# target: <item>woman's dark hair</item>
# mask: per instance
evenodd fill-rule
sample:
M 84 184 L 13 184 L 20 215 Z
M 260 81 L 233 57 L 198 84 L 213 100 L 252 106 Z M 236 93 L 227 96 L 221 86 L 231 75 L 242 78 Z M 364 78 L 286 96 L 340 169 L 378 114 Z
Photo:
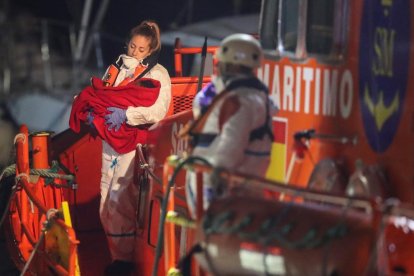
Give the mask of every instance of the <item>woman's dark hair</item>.
M 160 30 L 158 24 L 154 21 L 149 20 L 145 20 L 135 27 L 130 31 L 129 42 L 134 36 L 139 35 L 146 37 L 150 39 L 150 49 L 151 53 L 159 51 L 161 47 L 160 34 Z

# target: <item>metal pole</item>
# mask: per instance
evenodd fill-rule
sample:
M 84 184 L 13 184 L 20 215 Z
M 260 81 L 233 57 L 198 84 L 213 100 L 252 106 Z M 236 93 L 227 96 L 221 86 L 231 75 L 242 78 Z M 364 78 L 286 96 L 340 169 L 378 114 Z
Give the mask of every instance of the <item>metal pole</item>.
M 205 40 L 202 49 L 202 56 L 200 69 L 199 76 L 198 80 L 197 93 L 201 90 L 202 86 L 203 79 L 204 73 L 205 62 L 206 58 L 207 48 L 207 37 L 206 35 Z
M 96 54 L 97 64 L 99 71 L 103 71 L 104 64 L 103 63 L 103 56 L 101 44 L 101 40 L 99 32 L 95 32 L 93 35 L 95 46 L 95 50 Z
M 100 62 L 104 62 L 101 60 L 99 60 L 98 53 L 98 51 L 102 52 L 100 41 L 100 35 L 97 33 L 103 20 L 109 5 L 110 0 L 103 0 L 102 4 L 100 6 L 96 17 L 94 21 L 92 26 L 91 31 L 92 36 L 88 37 L 88 38 L 85 45 L 84 57 L 83 62 L 85 62 L 89 57 L 91 50 L 93 41 L 95 44 L 97 56 L 97 61 L 98 67 L 101 71 L 100 64 Z
M 3 73 L 3 92 L 6 96 L 7 95 L 10 93 L 11 79 L 11 74 L 10 67 L 6 63 Z
M 43 19 L 41 22 L 42 37 L 41 48 L 41 53 L 43 64 L 44 70 L 44 74 L 45 86 L 47 90 L 47 91 L 51 91 L 53 87 L 52 76 L 52 72 L 50 60 L 49 42 L 48 33 L 48 25 L 47 20 Z
M 84 5 L 81 23 L 79 33 L 77 46 L 75 54 L 75 60 L 76 62 L 80 61 L 80 60 L 82 56 L 82 52 L 86 37 L 88 26 L 89 19 L 92 5 L 92 0 L 86 0 Z
M 307 12 L 308 0 L 300 0 L 299 3 L 298 29 L 297 38 L 296 55 L 297 58 L 305 58 L 307 54 L 306 43 L 306 37 L 307 29 L 306 31 L 307 17 Z

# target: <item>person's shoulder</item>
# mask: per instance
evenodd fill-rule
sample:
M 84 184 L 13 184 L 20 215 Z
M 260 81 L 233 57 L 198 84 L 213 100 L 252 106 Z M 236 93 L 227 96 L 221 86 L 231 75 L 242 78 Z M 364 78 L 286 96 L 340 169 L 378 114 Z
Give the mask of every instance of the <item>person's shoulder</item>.
M 166 68 L 160 64 L 157 63 L 151 70 L 151 74 L 162 76 L 168 76 L 169 78 L 169 74 Z
M 256 109 L 258 106 L 261 107 L 265 106 L 267 94 L 255 88 L 247 87 L 240 87 L 232 91 L 228 94 L 237 97 L 240 102 L 241 105 L 244 106 L 249 109 Z

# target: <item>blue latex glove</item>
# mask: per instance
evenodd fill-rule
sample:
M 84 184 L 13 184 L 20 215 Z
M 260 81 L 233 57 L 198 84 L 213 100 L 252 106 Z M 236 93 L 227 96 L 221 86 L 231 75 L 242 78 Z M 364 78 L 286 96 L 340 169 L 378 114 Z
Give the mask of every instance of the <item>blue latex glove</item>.
M 197 96 L 198 102 L 200 106 L 201 110 L 201 114 L 204 114 L 207 110 L 213 99 L 216 95 L 217 93 L 216 89 L 213 83 L 210 83 L 204 87 Z
M 92 123 L 94 119 L 93 112 L 92 114 L 93 110 L 92 109 L 88 112 L 87 117 L 87 124 L 91 126 L 93 126 Z
M 113 113 L 111 113 L 105 116 L 105 120 L 106 120 L 105 124 L 109 125 L 108 128 L 108 129 L 110 132 L 113 128 L 115 132 L 119 130 L 123 122 L 124 123 L 126 120 L 126 110 L 124 109 L 119 108 L 115 107 L 108 107 L 107 110 Z

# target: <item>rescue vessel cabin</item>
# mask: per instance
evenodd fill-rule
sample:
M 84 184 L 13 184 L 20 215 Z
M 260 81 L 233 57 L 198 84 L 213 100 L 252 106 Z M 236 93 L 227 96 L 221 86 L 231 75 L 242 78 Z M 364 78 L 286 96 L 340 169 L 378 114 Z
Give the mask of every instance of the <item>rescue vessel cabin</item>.
M 368 196 L 395 197 L 403 202 L 414 203 L 414 159 L 412 143 L 413 82 L 409 76 L 413 69 L 413 42 L 412 1 L 371 0 L 359 1 L 337 0 L 280 1 L 262 1 L 260 37 L 266 52 L 265 62 L 257 74 L 269 87 L 271 97 L 281 110 L 275 119 L 275 132 L 283 137 L 279 147 L 282 151 L 274 155 L 275 166 L 269 171 L 270 178 L 303 186 L 311 185 L 310 177 L 313 169 L 318 169 L 318 164 L 321 160 L 330 159 L 339 165 L 346 180 L 350 180 L 354 176 L 367 173 L 385 177 L 383 183 L 369 184 L 365 187 L 356 187 L 360 184 L 346 181 L 345 185 L 338 183 L 349 193 L 361 193 Z M 299 151 L 300 163 L 291 164 L 292 158 L 299 157 L 293 150 L 300 139 L 305 145 L 305 156 Z M 337 184 L 325 183 L 323 189 L 328 191 Z M 274 169 L 278 164 L 282 165 L 278 174 Z

